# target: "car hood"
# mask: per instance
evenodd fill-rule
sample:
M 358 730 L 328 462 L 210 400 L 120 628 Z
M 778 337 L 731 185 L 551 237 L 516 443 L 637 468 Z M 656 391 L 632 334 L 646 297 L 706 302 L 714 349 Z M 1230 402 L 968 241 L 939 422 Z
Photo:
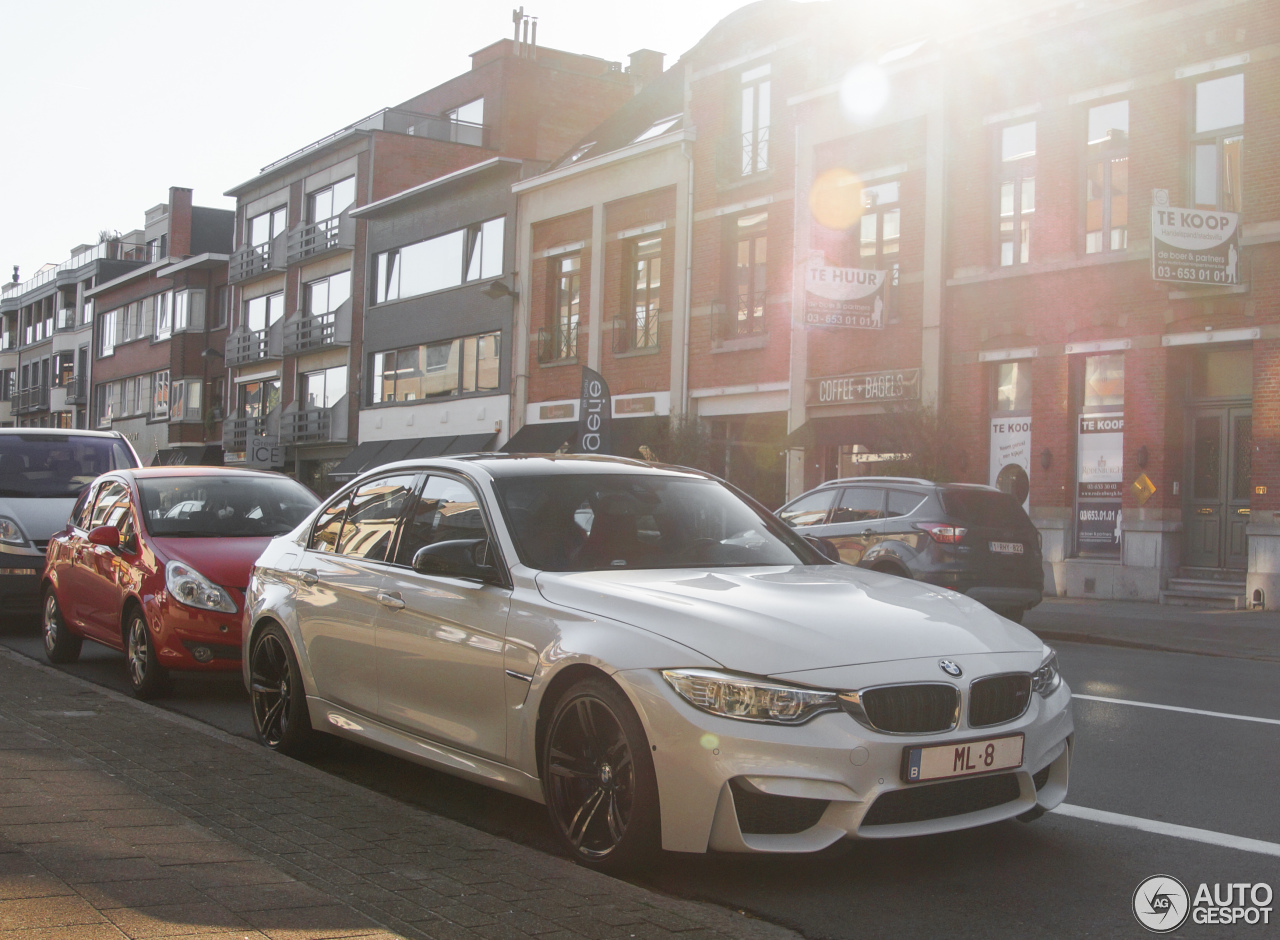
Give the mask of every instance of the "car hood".
M 243 590 L 247 588 L 252 567 L 272 540 L 268 537 L 238 538 L 152 538 L 150 540 L 156 550 L 168 560 L 179 560 L 193 567 L 208 579 L 219 585 Z
M 1035 635 L 968 598 L 907 579 L 845 566 L 612 571 L 569 573 L 541 572 L 536 579 L 542 595 L 550 602 L 636 626 L 695 649 L 729 669 L 757 675 L 777 675 L 815 669 L 931 656 L 942 657 L 981 653 L 1039 651 L 1043 645 Z
M 33 541 L 48 541 L 53 534 L 61 531 L 68 525 L 70 514 L 76 502 L 76 497 L 63 497 L 32 498 L 10 497 L 0 498 L 0 514 L 16 521 L 26 537 Z

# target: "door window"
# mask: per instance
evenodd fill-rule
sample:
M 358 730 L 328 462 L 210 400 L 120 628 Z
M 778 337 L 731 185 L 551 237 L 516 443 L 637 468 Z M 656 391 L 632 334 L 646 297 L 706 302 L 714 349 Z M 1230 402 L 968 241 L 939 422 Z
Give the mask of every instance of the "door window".
M 405 473 L 370 481 L 360 486 L 353 495 L 338 545 L 338 553 L 348 557 L 377 561 L 386 561 L 394 539 L 396 528 L 415 489 L 416 473 Z
M 315 525 L 309 547 L 313 551 L 332 553 L 336 550 L 350 500 L 350 493 L 323 508 Z
M 919 507 L 926 497 L 921 494 L 904 491 L 890 490 L 888 494 L 886 518 L 899 517 L 911 514 Z
M 71 514 L 72 525 L 81 530 L 87 530 L 94 503 L 95 487 L 89 485 L 84 491 L 79 498 Z
M 862 522 L 882 519 L 884 514 L 885 490 L 873 487 L 846 488 L 842 493 L 831 518 L 831 524 Z
M 815 492 L 799 498 L 778 513 L 782 521 L 793 527 L 801 527 L 821 525 L 825 522 L 836 492 L 832 489 Z
M 118 504 L 124 502 L 127 507 L 127 487 L 123 483 L 116 481 L 110 481 L 102 487 L 90 518 L 89 529 L 96 528 L 103 525 L 113 525 L 108 519 L 115 511 Z
M 446 477 L 432 476 L 428 480 L 412 512 L 406 522 L 396 557 L 396 564 L 411 566 L 414 555 L 425 546 L 445 541 L 464 539 L 484 539 L 488 536 L 479 502 L 470 488 L 461 482 Z

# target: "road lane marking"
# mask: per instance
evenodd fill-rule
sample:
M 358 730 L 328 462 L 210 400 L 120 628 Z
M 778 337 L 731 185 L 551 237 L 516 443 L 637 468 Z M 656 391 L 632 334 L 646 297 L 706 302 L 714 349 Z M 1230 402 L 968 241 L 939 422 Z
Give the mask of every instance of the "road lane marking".
M 1275 725 L 1280 725 L 1280 719 L 1275 719 L 1196 709 L 1192 708 L 1135 701 L 1073 693 L 1072 697 L 1075 699 L 1164 710 L 1245 721 Z
M 1213 831 L 1120 814 L 1064 803 L 1055 808 L 1051 812 L 1074 818 L 1133 829 L 1242 851 L 1280 857 L 1280 844 L 1226 834 Z

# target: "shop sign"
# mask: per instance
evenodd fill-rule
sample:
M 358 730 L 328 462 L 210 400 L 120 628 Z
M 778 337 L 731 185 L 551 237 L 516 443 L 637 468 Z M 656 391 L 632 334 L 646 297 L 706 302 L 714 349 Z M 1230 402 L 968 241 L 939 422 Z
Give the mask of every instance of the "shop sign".
M 559 403 L 550 405 L 541 405 L 539 409 L 539 420 L 548 422 L 553 421 L 566 420 L 570 420 L 574 417 L 575 407 L 573 403 Z
M 1076 551 L 1081 555 L 1119 557 L 1121 550 L 1121 501 L 1123 482 L 1123 440 L 1124 418 L 1122 414 L 1088 414 L 1078 418 Z
M 593 370 L 583 367 L 582 372 L 579 408 L 578 453 L 611 453 L 611 394 L 605 379 Z
M 1195 210 L 1156 205 L 1152 209 L 1151 223 L 1152 241 L 1152 275 L 1155 280 L 1210 285 L 1239 284 L 1239 214 L 1212 210 Z
M 615 399 L 613 403 L 614 414 L 618 416 L 629 415 L 653 415 L 656 411 L 656 396 L 642 396 L 638 397 Z
M 812 379 L 806 381 L 806 403 L 811 405 L 854 404 L 916 400 L 920 399 L 920 369 L 914 368 L 877 372 L 853 374 Z
M 250 437 L 245 454 L 245 466 L 266 469 L 284 467 L 284 449 L 279 442 L 278 435 L 265 435 L 267 436 Z
M 829 266 L 819 259 L 810 260 L 807 268 L 804 312 L 805 326 L 816 326 L 864 329 L 882 329 L 886 304 L 887 285 L 890 272 Z
M 1119 557 L 1121 547 L 1121 500 L 1081 500 L 1077 505 L 1077 552 L 1082 555 Z
M 1031 444 L 1031 417 L 1018 417 L 1014 418 L 995 418 L 991 419 L 990 442 L 990 485 L 1012 495 L 1025 509 L 1029 509 L 1029 479 Z

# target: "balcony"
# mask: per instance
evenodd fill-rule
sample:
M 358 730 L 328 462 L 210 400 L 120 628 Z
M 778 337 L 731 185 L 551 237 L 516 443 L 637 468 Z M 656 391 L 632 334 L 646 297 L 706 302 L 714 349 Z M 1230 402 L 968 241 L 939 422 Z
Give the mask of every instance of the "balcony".
M 225 361 L 227 366 L 232 367 L 254 362 L 279 360 L 283 358 L 283 322 L 278 322 L 265 329 L 253 331 L 241 330 L 231 333 L 226 340 Z
M 282 416 L 280 435 L 281 443 L 296 446 L 345 442 L 348 438 L 348 398 L 345 396 L 329 408 L 301 408 L 297 402 L 288 407 L 295 410 L 285 412 Z
M 231 418 L 223 421 L 223 450 L 230 453 L 245 453 L 249 448 L 250 442 L 254 440 L 279 440 L 280 412 L 278 406 L 265 416 L 245 418 Z
M 340 216 L 314 223 L 297 226 L 287 234 L 286 261 L 290 264 L 337 249 L 350 250 L 355 247 L 355 222 L 345 213 Z
M 658 314 L 655 312 L 641 318 L 623 316 L 614 318 L 612 336 L 612 350 L 614 354 L 622 354 L 635 351 L 658 349 Z
M 267 243 L 261 245 L 241 247 L 231 254 L 229 265 L 229 281 L 235 283 L 253 278 L 272 271 L 284 271 L 286 264 L 286 233 L 281 233 Z
M 291 356 L 328 348 L 349 346 L 351 341 L 351 300 L 348 299 L 335 310 L 327 313 L 309 316 L 299 315 L 284 323 L 283 340 L 284 355 Z
M 727 134 L 719 140 L 716 147 L 716 177 L 719 184 L 731 184 L 764 177 L 770 169 L 770 134 L 768 126 L 741 134 Z
M 42 385 L 18 390 L 12 397 L 12 413 L 17 414 L 24 414 L 49 410 L 50 390 L 49 386 Z
M 568 329 L 539 329 L 537 340 L 537 355 L 539 363 L 571 362 L 576 361 L 578 350 L 578 332 L 576 324 Z
M 69 405 L 75 404 L 80 405 L 87 403 L 87 387 L 84 375 L 76 375 L 67 384 L 63 386 L 65 390 L 65 403 Z

